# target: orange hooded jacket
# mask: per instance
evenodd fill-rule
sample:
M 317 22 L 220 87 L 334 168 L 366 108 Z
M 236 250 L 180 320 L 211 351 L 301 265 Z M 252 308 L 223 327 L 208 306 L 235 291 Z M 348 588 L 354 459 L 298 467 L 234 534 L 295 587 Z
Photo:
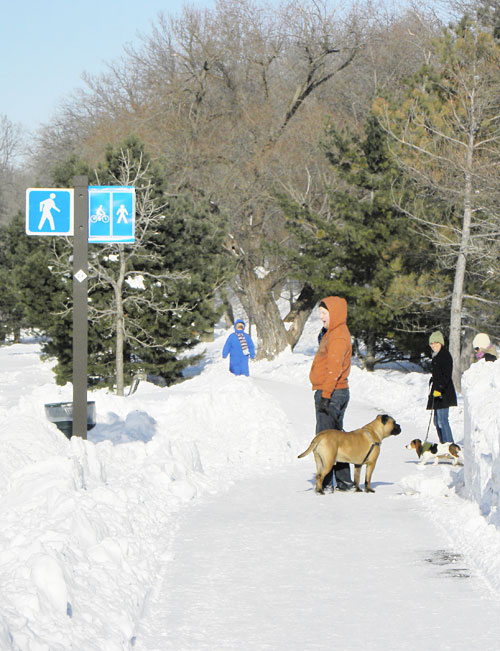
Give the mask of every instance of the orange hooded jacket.
M 348 388 L 348 376 L 350 371 L 352 351 L 351 336 L 346 323 L 347 317 L 347 304 L 345 299 L 337 296 L 330 296 L 323 299 L 329 313 L 329 326 L 321 341 L 317 352 L 314 358 L 310 372 L 310 379 L 313 390 L 322 390 L 322 397 L 330 398 L 333 391 L 339 389 Z

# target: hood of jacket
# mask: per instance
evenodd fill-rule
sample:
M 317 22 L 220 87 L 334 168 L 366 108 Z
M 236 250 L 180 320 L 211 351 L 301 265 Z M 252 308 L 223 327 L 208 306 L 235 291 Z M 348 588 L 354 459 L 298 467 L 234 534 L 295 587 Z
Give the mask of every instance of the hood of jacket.
M 322 301 L 327 307 L 329 314 L 329 324 L 328 331 L 331 331 L 343 324 L 347 324 L 347 303 L 344 298 L 336 296 L 330 296 L 322 299 Z
M 236 319 L 234 323 L 234 331 L 237 332 L 237 325 L 239 324 L 243 324 L 243 330 L 244 330 L 246 326 L 245 322 L 241 319 Z

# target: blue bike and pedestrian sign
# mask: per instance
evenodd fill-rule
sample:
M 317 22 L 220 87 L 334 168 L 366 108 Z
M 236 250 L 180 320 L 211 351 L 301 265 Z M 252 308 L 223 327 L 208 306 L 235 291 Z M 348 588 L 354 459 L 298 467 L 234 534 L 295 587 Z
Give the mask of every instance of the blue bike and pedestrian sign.
M 131 186 L 89 186 L 89 206 L 88 243 L 129 243 L 135 241 L 135 188 Z
M 46 188 L 31 188 L 26 190 L 26 234 L 31 235 L 48 236 L 63 235 L 72 236 L 74 231 L 74 189 Z
M 88 186 L 89 207 L 88 222 L 88 243 L 133 243 L 135 239 L 135 188 L 131 186 Z M 26 192 L 26 231 L 27 235 L 52 236 L 72 236 L 74 232 L 74 190 L 55 188 L 29 188 Z

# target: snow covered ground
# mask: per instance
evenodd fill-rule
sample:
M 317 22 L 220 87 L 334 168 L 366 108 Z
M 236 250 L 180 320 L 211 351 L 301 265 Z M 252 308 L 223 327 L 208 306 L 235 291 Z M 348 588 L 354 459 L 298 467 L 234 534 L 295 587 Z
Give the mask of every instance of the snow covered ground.
M 0 467 L 3 479 L 0 489 L 0 651 L 149 651 L 362 649 L 380 651 L 392 648 L 420 651 L 435 649 L 500 649 L 500 523 L 498 518 L 500 417 L 497 397 L 500 384 L 500 362 L 475 364 L 465 375 L 465 401 L 449 413 L 456 442 L 465 443 L 466 469 L 446 463 L 421 467 L 404 445 L 416 437 L 425 438 L 430 413 L 425 411 L 428 375 L 384 369 L 371 374 L 354 367 L 350 377 L 351 401 L 346 412 L 345 429 L 360 427 L 380 413 L 389 413 L 402 425 L 402 435 L 385 440 L 373 478 L 376 495 L 335 493 L 317 497 L 313 492 L 314 458 L 297 459 L 314 434 L 314 409 L 308 376 L 320 323 L 312 317 L 295 352 L 285 352 L 276 361 L 251 363 L 251 378 L 231 376 L 220 355 L 227 331 L 219 329 L 204 362 L 188 381 L 166 389 L 142 382 L 134 395 L 122 399 L 100 390 L 88 395 L 97 405 L 97 424 L 86 441 L 65 438 L 44 416 L 44 403 L 71 400 L 71 386 L 56 387 L 49 363 L 41 362 L 36 341 L 0 348 Z M 436 440 L 432 424 L 429 438 Z

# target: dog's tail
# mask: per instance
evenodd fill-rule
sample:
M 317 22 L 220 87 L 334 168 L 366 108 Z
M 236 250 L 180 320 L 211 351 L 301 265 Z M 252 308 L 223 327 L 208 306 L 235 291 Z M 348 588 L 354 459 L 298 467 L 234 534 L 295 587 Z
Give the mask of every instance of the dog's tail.
M 316 446 L 317 442 L 317 440 L 318 439 L 314 438 L 307 450 L 300 454 L 297 458 L 301 458 L 306 456 L 312 451 L 313 451 Z

